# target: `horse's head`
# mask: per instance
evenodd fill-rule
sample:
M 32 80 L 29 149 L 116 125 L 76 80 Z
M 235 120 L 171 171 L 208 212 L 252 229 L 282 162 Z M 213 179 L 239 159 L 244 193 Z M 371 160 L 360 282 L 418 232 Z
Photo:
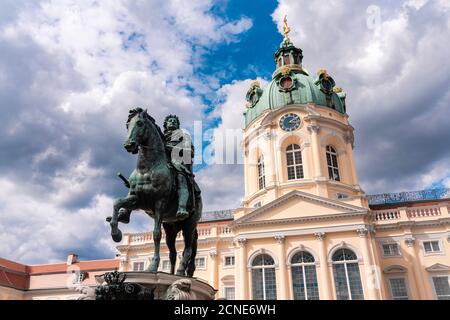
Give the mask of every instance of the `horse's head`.
M 124 144 L 124 148 L 129 152 L 133 154 L 137 154 L 140 146 L 146 146 L 150 143 L 155 143 L 155 141 L 148 141 L 153 137 L 162 141 L 164 138 L 162 133 L 160 129 L 156 124 L 154 119 L 147 113 L 147 111 L 140 108 L 137 108 L 130 111 L 127 123 L 128 136 L 126 141 Z
M 129 152 L 133 154 L 137 154 L 139 145 L 143 144 L 147 135 L 148 128 L 147 120 L 145 116 L 147 112 L 141 109 L 142 108 L 138 108 L 130 111 L 128 119 L 126 126 L 127 126 L 128 134 L 126 142 L 124 144 L 124 148 Z

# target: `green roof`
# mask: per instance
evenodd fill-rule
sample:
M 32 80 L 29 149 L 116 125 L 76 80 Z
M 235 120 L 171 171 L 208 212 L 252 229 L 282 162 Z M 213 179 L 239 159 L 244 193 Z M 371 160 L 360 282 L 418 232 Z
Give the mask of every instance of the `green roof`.
M 334 109 L 342 114 L 346 113 L 345 99 L 347 95 L 339 88 L 335 88 L 335 83 L 325 70 L 320 70 L 316 78 L 312 77 L 303 69 L 301 64 L 303 59 L 302 50 L 294 47 L 289 41 L 288 43 L 282 43 L 280 47 L 274 55 L 275 61 L 278 65 L 278 69 L 274 73 L 272 81 L 263 89 L 260 88 L 258 83 L 252 85 L 247 94 L 247 107 L 244 113 L 246 127 L 254 120 L 268 110 L 274 110 L 295 104 L 305 104 L 312 103 Z M 286 79 L 289 85 L 284 88 L 280 83 Z

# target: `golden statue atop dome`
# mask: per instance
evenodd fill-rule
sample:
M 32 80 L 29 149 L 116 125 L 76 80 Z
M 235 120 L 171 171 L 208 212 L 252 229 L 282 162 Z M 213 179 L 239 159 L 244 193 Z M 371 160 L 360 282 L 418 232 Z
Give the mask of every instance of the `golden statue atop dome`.
M 289 34 L 291 30 L 287 23 L 287 15 L 285 15 L 284 20 L 283 32 L 285 36 L 285 37 L 284 41 L 286 42 L 290 42 L 289 35 Z

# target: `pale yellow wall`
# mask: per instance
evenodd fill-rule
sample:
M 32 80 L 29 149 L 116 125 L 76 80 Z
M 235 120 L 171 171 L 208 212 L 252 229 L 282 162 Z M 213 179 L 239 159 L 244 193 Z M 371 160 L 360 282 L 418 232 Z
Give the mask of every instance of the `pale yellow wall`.
M 263 205 L 270 202 L 292 190 L 298 190 L 336 199 L 337 193 L 344 193 L 351 197 L 361 197 L 363 194 L 359 187 L 356 170 L 354 165 L 353 150 L 349 136 L 353 135 L 353 129 L 348 123 L 347 117 L 331 109 L 312 105 L 293 105 L 280 110 L 270 111 L 263 114 L 248 128 L 244 132 L 244 138 L 243 142 L 245 159 L 245 191 L 244 206 L 252 207 L 259 203 Z M 303 163 L 304 179 L 288 181 L 287 174 L 285 150 L 287 146 L 294 143 L 301 146 Z M 341 182 L 329 181 L 326 157 L 326 145 L 332 145 L 338 153 L 338 159 Z M 277 123 L 284 114 L 294 112 L 302 118 L 302 126 L 296 131 L 289 133 L 283 131 Z M 257 160 L 264 154 L 266 185 L 265 190 L 259 190 L 258 179 Z M 320 128 L 317 132 L 311 130 L 311 126 Z
M 217 298 L 223 297 L 224 287 L 235 284 L 236 299 L 252 299 L 251 261 L 257 254 L 266 253 L 271 255 L 276 263 L 277 299 L 293 299 L 293 288 L 290 258 L 296 250 L 306 250 L 315 256 L 320 299 L 336 299 L 331 256 L 338 248 L 349 248 L 357 255 L 361 281 L 365 299 L 391 299 L 388 277 L 398 275 L 385 273 L 386 268 L 396 265 L 404 267 L 411 299 L 435 299 L 431 284 L 431 273 L 425 269 L 439 263 L 449 268 L 450 263 L 448 238 L 450 234 L 449 222 L 434 223 L 438 219 L 450 217 L 449 203 L 443 202 L 439 205 L 439 216 L 418 217 L 409 215 L 406 208 L 370 212 L 368 201 L 359 185 L 353 154 L 353 130 L 348 121 L 348 117 L 328 108 L 314 105 L 292 105 L 279 110 L 266 112 L 258 118 L 245 130 L 243 139 L 245 192 L 242 207 L 235 211 L 232 233 L 222 234 L 218 231 L 224 222 L 203 224 L 199 228 L 211 230 L 199 237 L 198 256 L 204 256 L 207 260 L 205 269 L 197 269 L 196 276 L 207 281 L 218 290 Z M 129 241 L 131 235 L 125 236 L 124 245 L 118 247 L 124 262 L 122 270 L 130 270 L 133 259 L 149 260 L 153 252 L 151 237 L 147 234 L 139 237 L 139 241 L 135 243 Z M 291 143 L 300 144 L 302 152 L 304 179 L 287 181 L 285 149 Z M 326 145 L 332 145 L 337 152 L 341 182 L 329 180 L 326 159 Z M 286 133 L 279 128 L 279 120 L 285 113 L 297 113 L 302 119 L 302 127 L 293 133 Z M 400 239 L 402 256 L 395 258 L 383 257 L 379 242 L 390 238 Z M 442 254 L 424 255 L 420 240 L 441 236 Z M 258 187 L 257 161 L 262 154 L 264 158 L 266 187 L 261 191 Z M 231 268 L 223 268 L 224 255 L 234 255 L 236 264 Z M 295 190 L 302 191 L 302 196 L 296 196 L 285 201 L 272 202 Z M 394 219 L 377 218 L 382 212 L 396 210 Z M 403 240 L 408 237 L 416 237 L 416 242 L 409 247 Z M 162 259 L 167 259 L 167 248 L 162 244 Z M 349 198 L 337 200 L 337 193 L 345 193 Z M 181 252 L 183 245 L 180 238 L 176 248 Z M 321 197 L 321 201 L 309 198 L 305 194 Z M 238 220 L 248 215 L 246 222 Z M 439 274 L 449 274 L 447 269 Z M 256 209 L 257 204 L 266 208 Z M 334 206 L 327 200 L 333 200 Z
M 24 298 L 24 292 L 19 290 L 14 289 L 0 286 L 0 300 L 23 300 Z

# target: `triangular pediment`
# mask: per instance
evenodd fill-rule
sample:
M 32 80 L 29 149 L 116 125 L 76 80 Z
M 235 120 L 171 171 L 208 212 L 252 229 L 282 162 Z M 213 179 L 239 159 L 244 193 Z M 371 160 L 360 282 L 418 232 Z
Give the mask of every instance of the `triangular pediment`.
M 367 209 L 347 204 L 342 202 L 325 198 L 299 191 L 293 191 L 242 217 L 234 222 L 235 225 L 240 224 L 255 223 L 267 221 L 279 221 L 306 218 L 332 216 L 344 214 L 359 213 L 367 212 Z
M 450 267 L 446 265 L 438 263 L 435 264 L 425 269 L 430 272 L 434 272 L 449 271 L 450 269 Z

